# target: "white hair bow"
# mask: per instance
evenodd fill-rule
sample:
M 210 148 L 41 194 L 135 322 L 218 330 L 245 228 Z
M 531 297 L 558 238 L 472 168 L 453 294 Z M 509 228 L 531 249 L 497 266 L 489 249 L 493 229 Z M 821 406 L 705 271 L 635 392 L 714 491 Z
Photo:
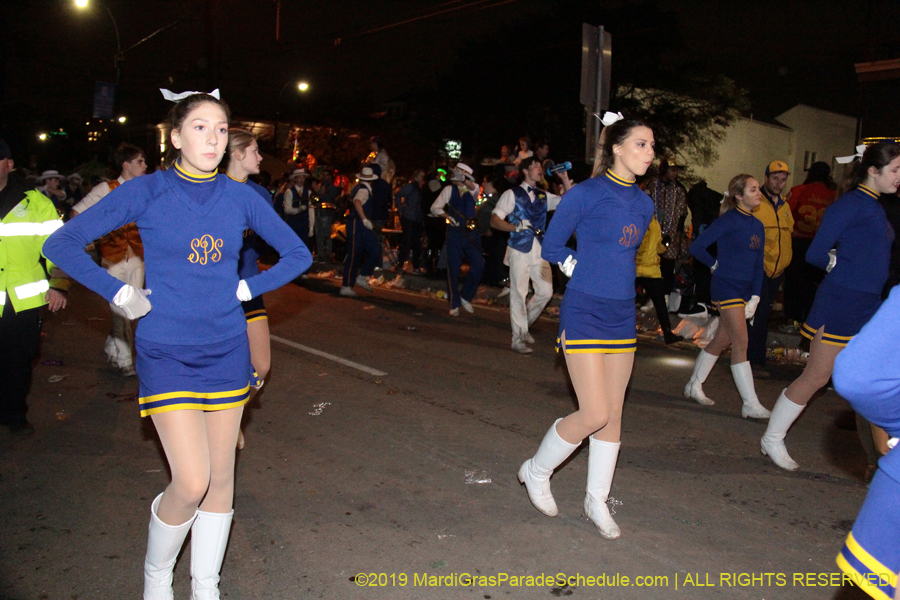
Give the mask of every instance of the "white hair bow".
M 192 91 L 183 92 L 177 94 L 166 89 L 159 88 L 165 99 L 173 102 L 177 102 L 191 95 L 198 94 L 204 92 Z M 207 94 L 216 98 L 216 99 L 220 99 L 219 90 L 218 88 L 213 91 Z
M 607 111 L 601 118 L 598 112 L 593 114 L 599 118 L 604 126 L 609 126 L 618 121 L 624 119 L 623 115 L 619 112 L 615 112 Z
M 845 164 L 849 163 L 858 158 L 862 158 L 863 154 L 866 149 L 866 144 L 862 144 L 855 147 L 857 153 L 851 156 L 837 157 L 834 160 L 840 164 Z

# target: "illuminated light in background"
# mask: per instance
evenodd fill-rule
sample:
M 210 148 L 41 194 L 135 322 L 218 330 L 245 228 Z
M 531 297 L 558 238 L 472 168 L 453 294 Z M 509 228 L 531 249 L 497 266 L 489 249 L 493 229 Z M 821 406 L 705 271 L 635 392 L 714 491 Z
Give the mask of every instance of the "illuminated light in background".
M 306 82 L 302 82 L 298 83 L 298 90 L 302 92 L 306 92 L 309 88 L 309 84 Z
M 86 8 L 88 5 L 88 1 L 86 0 L 75 0 L 75 6 L 79 8 Z
M 127 118 L 125 116 L 121 116 L 118 118 L 118 122 L 123 124 L 126 122 Z
M 670 356 L 660 357 L 654 359 L 654 362 L 657 362 L 667 366 L 680 367 L 693 367 L 696 359 L 693 358 Z
M 47 134 L 45 133 L 42 133 L 38 134 L 38 139 L 42 141 L 45 141 L 47 138 Z
M 445 143 L 444 148 L 450 158 L 457 160 L 461 157 L 461 153 L 462 147 L 461 141 L 457 140 L 446 140 Z

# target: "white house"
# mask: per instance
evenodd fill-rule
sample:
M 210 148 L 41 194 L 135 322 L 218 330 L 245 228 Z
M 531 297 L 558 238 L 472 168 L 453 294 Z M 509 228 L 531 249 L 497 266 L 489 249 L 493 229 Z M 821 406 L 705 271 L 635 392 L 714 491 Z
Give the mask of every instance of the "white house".
M 698 167 L 691 165 L 696 176 L 707 181 L 710 188 L 723 192 L 731 178 L 740 173 L 748 173 L 762 179 L 766 166 L 773 160 L 784 160 L 792 168 L 787 188 L 802 183 L 805 178 L 805 172 L 813 162 L 821 161 L 831 165 L 833 176 L 838 180 L 841 173 L 835 157 L 853 154 L 857 137 L 857 118 L 818 109 L 800 104 L 776 117 L 777 125 L 740 117 L 729 129 L 724 140 L 715 148 L 720 157 L 711 167 Z

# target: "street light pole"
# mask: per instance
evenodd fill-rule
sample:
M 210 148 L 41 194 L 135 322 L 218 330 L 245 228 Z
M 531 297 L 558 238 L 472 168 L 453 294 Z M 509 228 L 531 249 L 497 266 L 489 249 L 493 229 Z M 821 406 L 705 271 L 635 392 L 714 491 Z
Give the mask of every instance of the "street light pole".
M 123 58 L 120 35 L 117 22 L 108 6 L 104 3 L 103 6 L 110 18 L 113 24 L 116 38 L 117 50 L 115 57 L 115 61 L 116 79 L 115 81 L 117 88 L 120 82 L 121 73 Z
M 107 5 L 101 2 L 101 5 L 105 10 L 112 22 L 116 38 L 117 49 L 114 59 L 114 66 L 116 74 L 115 84 L 118 86 L 120 82 L 123 58 L 120 34 L 117 22 L 113 14 Z M 85 9 L 88 5 L 88 0 L 75 0 L 75 4 L 78 9 Z
M 285 90 L 292 84 L 296 84 L 297 88 L 299 92 L 304 93 L 308 91 L 310 86 L 307 82 L 303 81 L 298 82 L 294 80 L 288 80 L 282 87 L 276 99 L 276 103 L 275 110 L 276 116 L 280 116 L 281 98 Z

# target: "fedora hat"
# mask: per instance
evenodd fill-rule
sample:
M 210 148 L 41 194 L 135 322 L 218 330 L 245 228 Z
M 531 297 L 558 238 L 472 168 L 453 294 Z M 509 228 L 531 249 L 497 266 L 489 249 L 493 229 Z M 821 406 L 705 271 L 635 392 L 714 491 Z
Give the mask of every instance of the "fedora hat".
M 49 179 L 56 178 L 62 181 L 66 180 L 66 177 L 62 175 L 56 170 L 45 170 L 38 179 L 39 182 L 43 182 Z
M 360 173 L 356 176 L 358 180 L 365 181 L 373 181 L 379 178 L 374 172 L 372 168 L 368 166 L 362 168 Z

